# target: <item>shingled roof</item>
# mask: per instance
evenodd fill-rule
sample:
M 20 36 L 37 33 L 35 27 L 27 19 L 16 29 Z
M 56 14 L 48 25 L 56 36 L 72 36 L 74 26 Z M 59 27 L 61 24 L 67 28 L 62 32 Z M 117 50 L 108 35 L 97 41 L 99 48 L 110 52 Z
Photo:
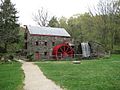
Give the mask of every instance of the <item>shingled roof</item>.
M 27 26 L 29 33 L 33 35 L 39 35 L 52 36 L 58 36 L 67 37 L 71 37 L 69 33 L 63 28 L 59 28 L 45 27 L 31 26 Z

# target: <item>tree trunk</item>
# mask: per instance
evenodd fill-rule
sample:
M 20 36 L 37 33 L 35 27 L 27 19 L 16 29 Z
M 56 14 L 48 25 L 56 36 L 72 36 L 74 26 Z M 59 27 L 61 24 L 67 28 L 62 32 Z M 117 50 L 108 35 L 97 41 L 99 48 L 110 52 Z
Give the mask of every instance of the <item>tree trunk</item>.
M 115 33 L 112 33 L 112 37 L 111 48 L 113 51 L 114 43 L 114 39 Z
M 7 54 L 7 43 L 5 43 L 5 51 Z

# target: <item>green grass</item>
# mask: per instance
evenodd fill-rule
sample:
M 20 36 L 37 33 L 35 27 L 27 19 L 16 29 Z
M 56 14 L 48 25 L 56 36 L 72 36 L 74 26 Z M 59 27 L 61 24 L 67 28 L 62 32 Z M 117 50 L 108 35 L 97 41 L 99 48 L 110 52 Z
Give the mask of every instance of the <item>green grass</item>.
M 23 79 L 23 73 L 21 69 L 21 64 L 17 62 L 14 62 L 10 64 L 0 64 L 0 90 L 22 90 L 22 89 L 23 83 L 22 85 Z
M 120 90 L 120 55 L 112 55 L 112 57 L 108 59 L 90 60 L 84 60 L 80 63 L 82 64 L 72 64 L 72 62 L 62 61 L 55 62 L 57 61 L 49 62 L 41 62 L 36 64 L 41 68 L 41 69 L 47 77 L 48 78 L 54 81 L 59 85 L 64 88 L 68 90 Z

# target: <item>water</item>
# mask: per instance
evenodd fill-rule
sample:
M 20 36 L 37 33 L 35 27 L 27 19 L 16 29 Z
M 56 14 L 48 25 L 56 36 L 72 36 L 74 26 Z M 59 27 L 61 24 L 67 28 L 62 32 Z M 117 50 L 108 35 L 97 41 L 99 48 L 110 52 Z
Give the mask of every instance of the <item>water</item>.
M 82 56 L 85 57 L 89 57 L 90 55 L 90 47 L 88 43 L 83 43 L 85 42 L 81 43 L 82 51 Z

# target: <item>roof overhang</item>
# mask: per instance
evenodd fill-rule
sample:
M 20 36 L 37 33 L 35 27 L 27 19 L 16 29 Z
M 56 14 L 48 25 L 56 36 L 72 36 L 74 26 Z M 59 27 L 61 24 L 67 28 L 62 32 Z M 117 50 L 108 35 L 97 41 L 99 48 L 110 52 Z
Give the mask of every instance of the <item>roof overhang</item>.
M 43 34 L 45 35 L 41 34 L 29 34 L 32 36 L 44 36 L 57 37 L 61 37 L 70 38 L 72 38 L 68 36 L 64 36 L 52 35 L 47 35 Z

